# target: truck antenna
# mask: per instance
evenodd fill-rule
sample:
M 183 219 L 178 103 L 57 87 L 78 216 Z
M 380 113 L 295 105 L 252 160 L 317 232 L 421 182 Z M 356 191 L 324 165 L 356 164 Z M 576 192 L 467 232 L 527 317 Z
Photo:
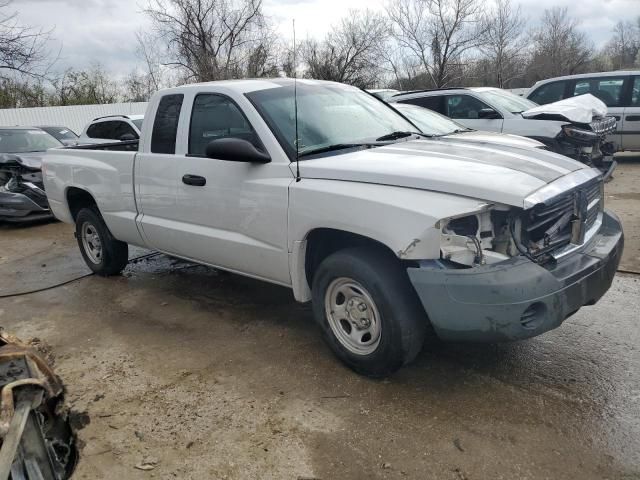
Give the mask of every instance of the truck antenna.
M 297 55 L 296 42 L 295 19 L 293 19 L 293 65 L 294 87 L 294 111 L 295 133 L 295 148 L 296 170 L 296 182 L 299 182 L 301 179 L 299 165 L 299 149 L 298 126 L 298 117 L 297 94 Z

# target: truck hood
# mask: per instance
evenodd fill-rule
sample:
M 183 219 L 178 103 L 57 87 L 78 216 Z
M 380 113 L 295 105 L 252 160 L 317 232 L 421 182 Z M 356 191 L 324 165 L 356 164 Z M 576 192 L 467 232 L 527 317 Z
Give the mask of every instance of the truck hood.
M 407 141 L 369 149 L 346 152 L 337 152 L 333 155 L 306 159 L 300 162 L 301 178 L 308 178 L 360 182 L 420 189 L 465 196 L 501 204 L 523 207 L 525 198 L 532 193 L 550 183 L 574 171 L 589 168 L 579 162 L 546 150 L 470 143 L 462 141 L 432 139 Z
M 564 120 L 571 122 L 586 124 L 591 123 L 593 118 L 598 118 L 605 117 L 608 111 L 606 104 L 591 94 L 582 95 L 539 106 L 521 113 L 522 117 L 531 119 Z
M 513 147 L 528 148 L 540 148 L 544 147 L 544 144 L 536 140 L 522 136 L 474 130 L 475 131 L 465 131 L 440 137 L 444 140 L 460 141 L 484 144 L 489 143 L 495 145 L 501 145 Z

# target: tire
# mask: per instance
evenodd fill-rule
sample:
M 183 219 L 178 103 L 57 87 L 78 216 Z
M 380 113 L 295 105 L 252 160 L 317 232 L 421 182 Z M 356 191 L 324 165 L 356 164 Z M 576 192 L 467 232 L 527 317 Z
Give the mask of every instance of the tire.
M 357 373 L 374 378 L 388 376 L 415 359 L 422 348 L 428 328 L 428 319 L 404 269 L 394 256 L 380 248 L 359 247 L 338 251 L 322 261 L 314 275 L 312 283 L 312 295 L 314 316 L 322 331 L 325 340 L 338 358 Z
M 87 265 L 94 273 L 104 276 L 118 275 L 128 263 L 128 244 L 114 239 L 100 214 L 96 208 L 82 208 L 76 218 L 76 238 L 82 255 Z

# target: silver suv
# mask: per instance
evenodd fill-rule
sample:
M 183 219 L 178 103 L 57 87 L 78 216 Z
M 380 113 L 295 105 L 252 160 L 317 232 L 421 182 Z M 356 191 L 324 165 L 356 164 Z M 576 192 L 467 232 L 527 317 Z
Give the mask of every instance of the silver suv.
M 617 131 L 608 138 L 615 143 L 620 150 L 629 150 L 640 151 L 640 71 L 613 71 L 557 77 L 537 82 L 526 94 L 527 98 L 539 104 L 546 104 L 586 93 L 590 93 L 600 99 L 607 105 L 609 113 L 617 119 Z

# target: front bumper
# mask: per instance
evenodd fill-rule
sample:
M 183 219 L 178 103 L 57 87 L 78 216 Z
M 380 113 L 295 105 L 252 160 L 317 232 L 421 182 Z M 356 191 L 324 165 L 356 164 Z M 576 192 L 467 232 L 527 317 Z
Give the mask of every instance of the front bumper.
M 441 339 L 455 341 L 493 342 L 517 340 L 535 336 L 560 326 L 563 321 L 583 306 L 595 304 L 609 288 L 617 269 L 623 249 L 623 234 L 620 222 L 612 213 L 604 211 L 602 228 L 583 248 L 566 256 L 551 266 L 541 266 L 522 256 L 497 264 L 464 269 L 443 269 L 434 264 L 426 264 L 416 268 L 408 268 L 409 277 L 419 296 L 434 329 Z
M 20 193 L 0 192 L 0 221 L 17 223 L 27 222 L 54 218 L 49 208 L 45 208 L 39 205 L 34 201 L 25 195 Z

